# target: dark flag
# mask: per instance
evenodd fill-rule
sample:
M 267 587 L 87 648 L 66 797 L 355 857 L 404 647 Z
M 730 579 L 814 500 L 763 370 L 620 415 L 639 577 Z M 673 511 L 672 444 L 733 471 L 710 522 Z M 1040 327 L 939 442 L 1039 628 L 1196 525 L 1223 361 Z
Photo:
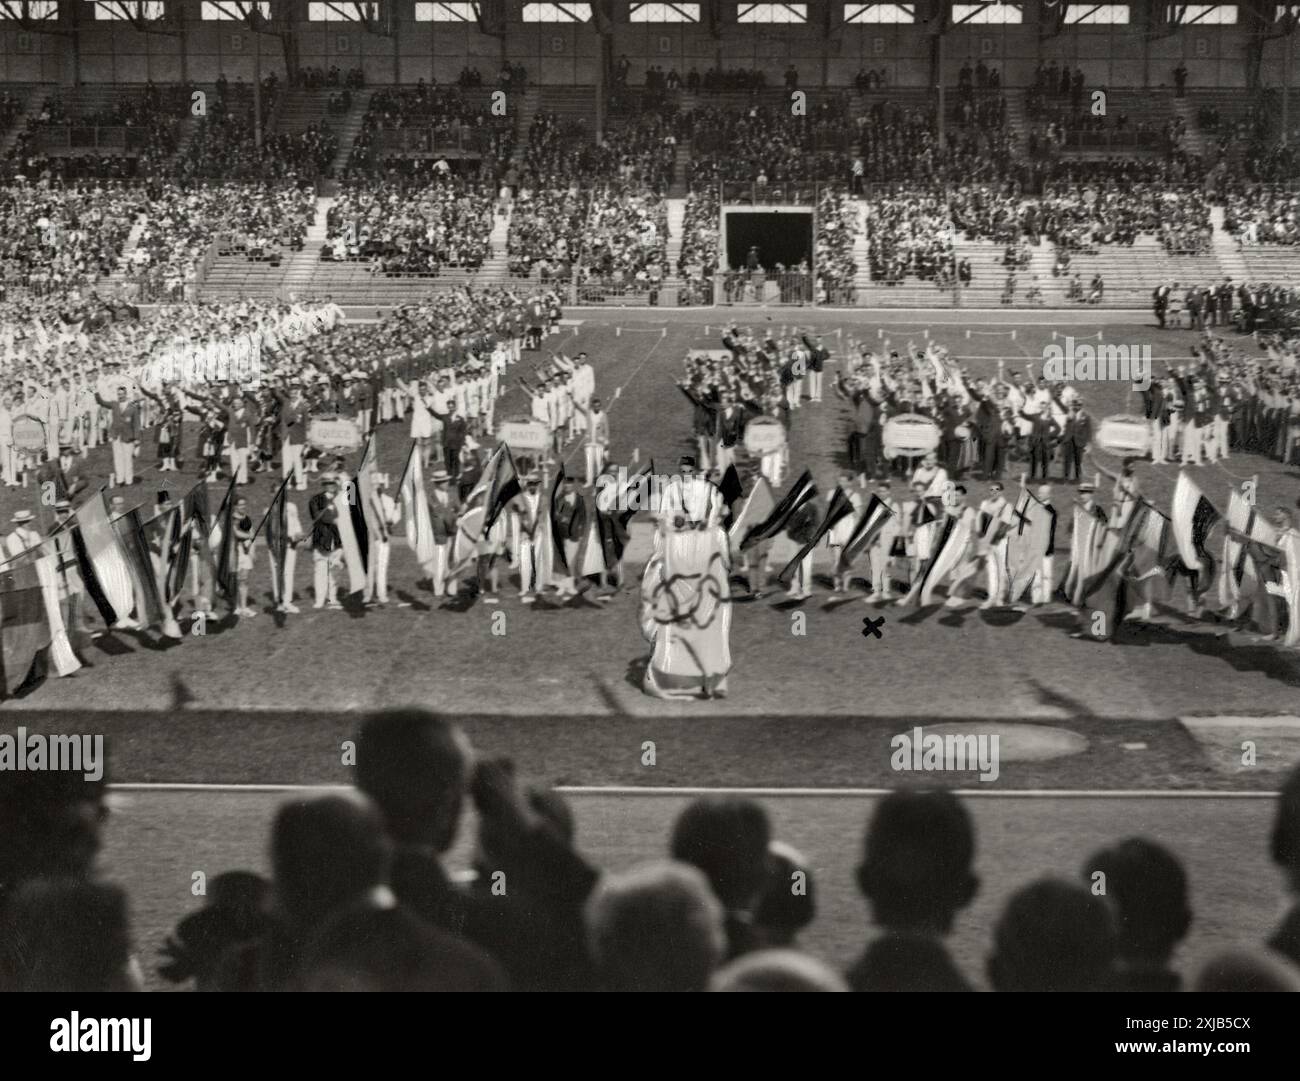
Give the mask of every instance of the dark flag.
M 286 499 L 287 485 L 290 478 L 286 476 L 271 502 L 265 515 L 263 521 L 257 532 L 264 530 L 272 565 L 272 588 L 277 605 L 287 603 L 289 597 L 284 589 L 285 564 L 288 547 Z
M 567 571 L 569 570 L 564 551 L 563 539 L 557 526 L 557 513 L 565 475 L 564 464 L 560 463 L 550 494 L 550 507 L 549 520 L 552 537 L 555 562 Z
M 486 512 L 484 521 L 483 534 L 485 538 L 506 506 L 522 492 L 517 471 L 509 448 L 505 443 L 501 443 L 490 459 L 485 471 L 490 477 L 486 492 L 485 503 Z
M 1171 509 L 1173 535 L 1183 564 L 1191 570 L 1199 570 L 1198 576 L 1208 583 L 1213 579 L 1217 563 L 1207 548 L 1208 535 L 1223 517 L 1184 470 L 1179 474 L 1174 491 Z
M 25 680 L 38 653 L 51 644 L 52 639 L 41 582 L 34 561 L 13 565 L 0 573 L 0 674 L 3 678 L 3 689 L 6 696 L 11 695 Z
M 835 525 L 844 518 L 852 515 L 854 511 L 851 499 L 838 485 L 833 493 L 824 516 L 811 538 L 807 541 L 779 574 L 778 578 L 787 588 L 800 563 Z
M 155 570 L 148 541 L 138 508 L 133 508 L 113 521 L 113 526 L 125 555 L 136 599 L 136 615 L 147 626 L 162 626 L 164 635 L 177 638 L 182 637 L 170 608 L 165 603 L 159 592 L 159 575 Z
M 742 551 L 754 544 L 772 537 L 783 531 L 791 517 L 818 494 L 810 471 L 805 470 L 781 499 L 767 519 L 752 528 L 742 540 L 740 547 Z
M 734 463 L 729 464 L 720 481 L 719 487 L 724 501 L 730 511 L 736 501 L 745 493 L 737 470 Z
M 233 520 L 235 481 L 233 476 L 218 510 L 212 527 L 221 531 L 215 554 L 215 578 L 218 586 L 227 599 L 233 602 L 237 595 L 237 582 L 234 549 L 235 542 Z
M 859 521 L 843 547 L 840 557 L 839 573 L 846 571 L 856 559 L 875 539 L 893 513 L 878 496 L 873 494 Z

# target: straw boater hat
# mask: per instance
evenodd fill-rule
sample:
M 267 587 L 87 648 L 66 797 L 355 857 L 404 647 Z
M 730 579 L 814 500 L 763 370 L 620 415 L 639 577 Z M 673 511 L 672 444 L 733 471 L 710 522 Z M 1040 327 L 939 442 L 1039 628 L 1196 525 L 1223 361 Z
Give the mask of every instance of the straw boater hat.
M 438 468 L 432 472 L 429 478 L 431 482 L 438 483 L 449 482 L 451 478 L 449 473 L 444 468 Z

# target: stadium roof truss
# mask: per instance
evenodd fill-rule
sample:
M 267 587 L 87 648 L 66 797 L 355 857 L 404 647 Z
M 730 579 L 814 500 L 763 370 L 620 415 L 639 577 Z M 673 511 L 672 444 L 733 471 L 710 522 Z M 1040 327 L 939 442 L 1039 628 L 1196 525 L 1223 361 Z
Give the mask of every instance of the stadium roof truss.
M 973 3 L 958 3 L 953 5 L 952 25 L 987 24 L 1019 24 L 1023 22 L 1023 10 L 1025 5 L 1021 3 L 1003 3 L 998 0 L 993 2 Z
M 1129 4 L 1081 3 L 1070 3 L 1065 11 L 1064 25 L 1119 25 L 1128 24 L 1130 20 L 1130 8 Z
M 644 3 L 634 2 L 629 5 L 629 22 L 678 23 L 697 23 L 701 21 L 700 9 L 701 5 L 697 3 L 682 4 L 669 2 L 658 2 Z
M 849 3 L 845 5 L 844 24 L 870 24 L 893 23 L 908 24 L 917 22 L 917 5 L 913 3 L 871 3 Z
M 464 0 L 450 0 L 450 2 L 416 2 L 415 7 L 415 18 L 417 22 L 475 22 L 479 14 L 479 6 L 477 2 L 464 2 Z
M 308 6 L 308 22 L 348 22 L 365 23 L 377 20 L 379 13 L 379 4 L 375 2 L 362 3 L 356 2 L 331 2 L 327 0 L 320 2 L 312 1 Z
M 1208 25 L 1235 25 L 1238 21 L 1238 9 L 1236 4 L 1170 4 L 1168 8 L 1168 25 L 1173 26 Z
M 522 18 L 524 22 L 577 23 L 591 22 L 592 16 L 592 5 L 588 3 L 570 3 L 553 0 L 553 2 L 525 3 L 522 8 Z
M 43 21 L 55 21 L 58 17 L 58 0 L 0 0 L 0 21 L 26 22 Z
M 797 3 L 739 3 L 737 11 L 737 22 L 742 24 L 753 23 L 786 24 L 803 24 L 807 22 L 807 4 Z

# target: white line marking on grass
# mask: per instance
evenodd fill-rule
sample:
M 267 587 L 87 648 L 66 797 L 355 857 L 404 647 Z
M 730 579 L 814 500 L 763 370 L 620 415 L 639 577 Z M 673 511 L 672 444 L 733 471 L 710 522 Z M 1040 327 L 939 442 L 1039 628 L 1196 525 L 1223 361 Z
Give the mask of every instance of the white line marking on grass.
M 556 786 L 554 790 L 562 794 L 580 796 L 699 796 L 719 794 L 770 798 L 793 797 L 880 798 L 896 790 L 887 788 L 819 788 L 659 786 Z M 1277 791 L 1155 790 L 1105 790 L 1049 789 L 1003 790 L 982 788 L 978 789 L 952 789 L 953 794 L 965 797 L 1137 799 L 1168 799 L 1177 798 L 1236 799 L 1277 798 Z M 110 790 L 120 792 L 174 791 L 179 792 L 330 792 L 351 790 L 349 785 L 173 783 L 158 782 L 111 783 Z

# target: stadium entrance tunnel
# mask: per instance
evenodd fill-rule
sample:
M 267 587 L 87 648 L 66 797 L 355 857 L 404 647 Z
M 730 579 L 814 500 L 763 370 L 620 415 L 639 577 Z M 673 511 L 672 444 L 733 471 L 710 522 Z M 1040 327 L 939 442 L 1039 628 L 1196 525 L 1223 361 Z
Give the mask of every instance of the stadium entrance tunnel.
M 737 269 L 746 269 L 751 248 L 757 248 L 758 263 L 770 272 L 778 263 L 793 269 L 803 260 L 811 263 L 813 218 L 811 212 L 747 212 L 729 211 L 726 215 L 727 260 L 730 266 Z

